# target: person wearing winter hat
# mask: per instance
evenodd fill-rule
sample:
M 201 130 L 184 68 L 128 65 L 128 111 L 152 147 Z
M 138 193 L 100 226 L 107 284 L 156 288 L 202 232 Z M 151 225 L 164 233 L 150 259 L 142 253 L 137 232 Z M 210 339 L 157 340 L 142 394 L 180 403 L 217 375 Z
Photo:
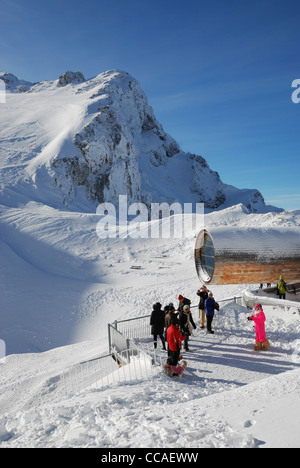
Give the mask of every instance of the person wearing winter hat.
M 205 320 L 206 316 L 205 311 L 205 302 L 207 298 L 208 300 L 208 294 L 209 292 L 206 286 L 204 285 L 197 291 L 197 295 L 200 297 L 199 308 L 199 316 L 201 320 L 201 329 L 204 329 L 205 327 Z
M 180 294 L 178 297 L 179 302 L 178 311 L 181 312 L 182 312 L 185 305 L 186 305 L 190 306 L 191 304 L 191 300 L 187 298 L 184 297 Z
M 157 346 L 157 336 L 161 336 L 160 337 L 163 347 L 163 349 L 166 350 L 165 343 L 165 339 L 163 335 L 164 334 L 165 320 L 165 313 L 161 308 L 161 303 L 157 303 L 153 305 L 153 310 L 151 316 L 150 322 L 151 328 L 151 334 L 153 335 L 154 347 L 156 350 Z
M 266 333 L 265 328 L 266 317 L 263 310 L 262 305 L 257 303 L 254 308 L 255 314 L 249 317 L 248 318 L 249 321 L 254 321 L 254 326 L 256 334 L 256 343 L 254 347 L 255 352 L 256 351 L 260 351 L 261 350 L 265 351 L 270 348 L 270 344 L 266 337 Z
M 288 289 L 283 275 L 281 275 L 280 278 L 280 280 L 277 285 L 278 294 L 280 299 L 286 299 L 286 294 L 288 291 Z

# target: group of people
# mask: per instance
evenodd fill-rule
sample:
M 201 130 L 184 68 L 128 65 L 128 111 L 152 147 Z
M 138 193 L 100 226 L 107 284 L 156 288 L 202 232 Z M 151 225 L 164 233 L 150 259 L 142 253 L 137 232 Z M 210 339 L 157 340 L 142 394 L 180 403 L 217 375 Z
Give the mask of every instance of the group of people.
M 181 376 L 184 369 L 178 363 L 181 357 L 181 350 L 183 345 L 185 351 L 189 352 L 189 339 L 192 334 L 193 329 L 197 328 L 191 312 L 191 300 L 180 295 L 178 297 L 179 304 L 176 310 L 173 303 L 171 303 L 163 308 L 159 302 L 153 305 L 153 309 L 150 320 L 151 332 L 153 336 L 154 348 L 156 348 L 159 336 L 164 350 L 168 351 L 167 367 L 175 374 Z M 201 315 L 201 328 L 205 328 L 204 322 L 206 315 L 207 327 L 207 332 L 213 335 L 212 324 L 215 310 L 219 310 L 219 306 L 213 297 L 213 294 L 204 286 L 197 293 L 200 297 L 199 307 Z M 182 365 L 186 365 L 185 360 Z
M 266 336 L 265 326 L 266 318 L 261 304 L 257 303 L 254 308 L 254 314 L 247 319 L 254 322 L 254 327 L 256 335 L 256 340 L 255 345 L 253 349 L 256 351 L 260 351 L 261 350 L 265 351 L 270 348 L 270 343 Z M 208 333 L 214 333 L 211 329 L 211 324 L 214 314 L 214 310 L 219 310 L 219 305 L 215 301 L 210 299 L 214 296 L 210 293 L 205 285 L 197 291 L 197 295 L 200 296 L 200 301 L 199 306 L 201 322 L 201 328 L 205 328 L 205 317 L 206 315 Z M 287 286 L 284 281 L 284 277 L 282 275 L 279 280 L 283 283 L 281 287 L 287 292 Z M 280 286 L 278 286 L 280 292 Z M 285 294 L 284 297 L 285 300 Z
M 207 323 L 207 332 L 210 334 L 214 334 L 214 331 L 212 329 L 212 324 L 214 316 L 215 310 L 219 311 L 219 304 L 215 300 L 211 291 L 210 292 L 204 284 L 197 292 L 197 294 L 200 298 L 199 307 L 200 321 L 201 319 L 200 325 L 201 329 L 205 329 L 205 319 Z
M 156 350 L 158 337 L 160 337 L 164 350 L 167 350 L 166 343 L 169 345 L 168 334 L 168 329 L 173 326 L 177 326 L 181 333 L 182 341 L 184 341 L 184 347 L 187 352 L 189 350 L 188 346 L 189 338 L 192 333 L 192 328 L 197 329 L 193 319 L 190 308 L 191 301 L 179 295 L 179 305 L 176 311 L 173 302 L 163 308 L 160 303 L 156 303 L 153 307 L 150 322 L 154 343 L 154 347 Z M 171 349 L 172 347 L 172 339 L 171 341 Z
M 163 347 L 168 353 L 168 357 L 165 369 L 170 376 L 177 375 L 181 377 L 187 363 L 184 361 L 180 364 L 178 364 L 182 358 L 181 354 L 182 346 L 185 351 L 189 351 L 189 339 L 192 334 L 192 330 L 197 328 L 191 312 L 191 301 L 179 294 L 178 299 L 179 303 L 176 310 L 173 303 L 171 303 L 162 309 L 162 305 L 158 302 L 154 304 L 150 322 L 153 337 L 154 347 L 156 350 L 159 336 Z M 199 306 L 200 328 L 204 329 L 206 325 L 208 334 L 214 334 L 212 327 L 213 318 L 216 310 L 219 311 L 219 305 L 215 300 L 211 291 L 210 292 L 204 284 L 197 292 L 200 299 Z M 270 344 L 266 337 L 265 326 L 266 317 L 262 308 L 261 304 L 256 304 L 254 308 L 254 314 L 248 317 L 248 321 L 253 321 L 256 334 L 255 351 L 266 350 L 270 348 Z

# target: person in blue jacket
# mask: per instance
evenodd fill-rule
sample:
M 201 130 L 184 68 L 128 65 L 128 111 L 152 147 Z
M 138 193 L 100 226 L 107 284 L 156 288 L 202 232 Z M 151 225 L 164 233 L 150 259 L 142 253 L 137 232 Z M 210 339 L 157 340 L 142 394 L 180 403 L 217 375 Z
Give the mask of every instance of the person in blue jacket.
M 210 292 L 205 302 L 205 307 L 207 322 L 207 332 L 210 334 L 214 334 L 214 332 L 212 329 L 212 324 L 214 316 L 215 310 L 219 310 L 219 305 L 218 305 L 213 297 L 213 293 Z

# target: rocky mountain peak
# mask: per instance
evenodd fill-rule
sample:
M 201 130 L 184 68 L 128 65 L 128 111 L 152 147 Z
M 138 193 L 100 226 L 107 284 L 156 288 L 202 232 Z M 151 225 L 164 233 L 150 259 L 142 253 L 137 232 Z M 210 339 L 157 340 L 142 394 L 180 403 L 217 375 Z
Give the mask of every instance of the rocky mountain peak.
M 82 72 L 77 72 L 67 71 L 67 72 L 60 76 L 58 80 L 58 86 L 62 87 L 72 83 L 74 84 L 78 84 L 84 82 L 85 80 L 85 78 Z
M 14 92 L 24 92 L 28 91 L 33 84 L 29 82 L 24 80 L 20 80 L 14 75 L 10 73 L 2 72 L 0 72 L 0 79 L 5 82 L 6 90 Z
M 3 173 L 5 177 L 1 183 L 0 199 L 5 200 L 4 193 L 16 193 L 16 199 L 35 199 L 54 206 L 80 210 L 94 210 L 99 203 L 106 202 L 117 203 L 120 195 L 126 195 L 129 203 L 141 202 L 149 206 L 153 203 L 204 203 L 207 211 L 243 203 L 250 211 L 267 211 L 274 208 L 266 208 L 262 195 L 256 190 L 240 190 L 223 183 L 218 173 L 212 170 L 202 156 L 184 152 L 173 138 L 163 130 L 138 81 L 127 72 L 116 70 L 109 70 L 87 81 L 81 72 L 67 72 L 59 77 L 58 81 L 33 84 L 19 80 L 11 74 L 0 74 L 7 85 L 8 92 L 23 92 L 7 106 L 5 119 L 1 123 L 7 144 L 3 159 Z M 18 127 L 14 123 L 16 114 L 22 125 Z

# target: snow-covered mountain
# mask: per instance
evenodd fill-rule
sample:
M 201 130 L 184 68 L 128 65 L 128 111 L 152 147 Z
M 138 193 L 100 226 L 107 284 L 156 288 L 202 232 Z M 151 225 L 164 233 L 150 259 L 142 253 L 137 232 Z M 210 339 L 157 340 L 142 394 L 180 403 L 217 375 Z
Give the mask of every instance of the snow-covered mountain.
M 73 396 L 65 393 L 63 373 L 68 366 L 108 354 L 107 323 L 149 315 L 155 302 L 176 304 L 179 292 L 192 300 L 194 320 L 198 323 L 198 279 L 194 264 L 195 230 L 189 225 L 184 238 L 140 238 L 136 237 L 98 238 L 97 233 L 98 216 L 95 209 L 99 201 L 117 201 L 118 194 L 127 194 L 129 201 L 205 201 L 206 207 L 227 207 L 205 214 L 206 228 L 256 228 L 280 234 L 287 228 L 300 232 L 300 211 L 277 212 L 266 207 L 259 192 L 237 189 L 225 185 L 200 156 L 183 153 L 174 140 L 163 131 L 137 82 L 126 73 L 111 71 L 87 81 L 81 73 L 68 72 L 55 81 L 32 84 L 7 74 L 0 74 L 6 88 L 6 102 L 0 104 L 0 130 L 1 152 L 0 176 L 0 381 L 0 448 L 48 447 L 151 448 L 170 448 L 184 452 L 186 448 L 223 447 L 299 447 L 298 423 L 300 415 L 299 396 L 300 315 L 297 307 L 287 310 L 265 306 L 267 335 L 271 342 L 271 350 L 264 354 L 253 351 L 254 331 L 246 317 L 251 313 L 233 302 L 222 306 L 214 321 L 215 335 L 208 335 L 198 327 L 190 341 L 191 352 L 183 357 L 189 361 L 183 380 L 170 380 L 162 371 L 152 378 L 131 383 L 120 382 L 102 389 L 89 388 Z M 247 285 L 213 286 L 214 297 L 219 301 L 240 295 L 243 288 L 253 289 Z M 1 346 L 5 343 L 6 357 Z M 152 335 L 147 339 L 152 346 Z
M 1 105 L 0 122 L 1 159 L 0 166 L 0 203 L 12 206 L 31 200 L 38 201 L 54 207 L 75 210 L 94 211 L 98 203 L 105 202 L 117 203 L 120 194 L 128 196 L 128 203 L 141 202 L 148 206 L 153 202 L 204 203 L 208 211 L 243 203 L 252 212 L 264 212 L 277 210 L 272 207 L 267 207 L 260 192 L 256 190 L 239 190 L 222 182 L 217 172 L 211 170 L 203 157 L 183 152 L 175 140 L 164 131 L 162 125 L 158 122 L 138 81 L 126 72 L 111 70 L 87 81 L 81 72 L 68 72 L 52 82 L 31 83 L 21 80 L 10 74 L 1 72 L 0 77 L 6 88 L 6 103 Z

